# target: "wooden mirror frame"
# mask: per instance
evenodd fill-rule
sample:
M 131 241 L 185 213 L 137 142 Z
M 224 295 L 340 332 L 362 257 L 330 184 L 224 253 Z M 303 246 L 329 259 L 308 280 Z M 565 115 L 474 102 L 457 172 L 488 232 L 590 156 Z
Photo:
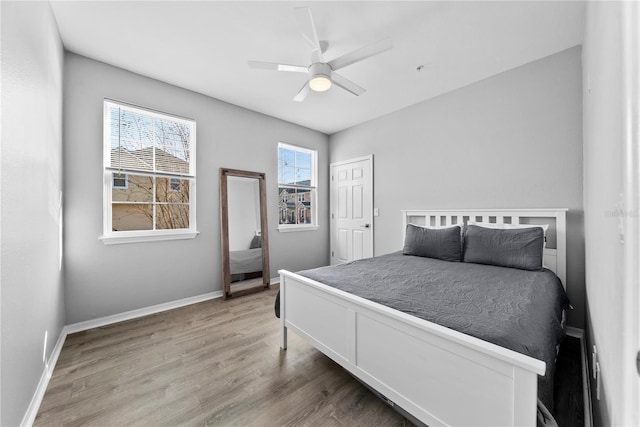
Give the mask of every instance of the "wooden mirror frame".
M 267 211 L 266 204 L 266 191 L 265 174 L 263 173 L 224 168 L 220 168 L 219 172 L 220 186 L 220 208 L 221 230 L 222 267 L 223 279 L 223 299 L 235 297 L 269 289 L 270 285 L 269 256 Z M 260 221 L 262 244 L 262 284 L 251 288 L 239 290 L 235 292 L 231 293 L 231 280 L 229 246 L 229 224 L 228 201 L 228 191 L 227 178 L 231 176 L 235 177 L 250 178 L 257 179 L 259 184 Z

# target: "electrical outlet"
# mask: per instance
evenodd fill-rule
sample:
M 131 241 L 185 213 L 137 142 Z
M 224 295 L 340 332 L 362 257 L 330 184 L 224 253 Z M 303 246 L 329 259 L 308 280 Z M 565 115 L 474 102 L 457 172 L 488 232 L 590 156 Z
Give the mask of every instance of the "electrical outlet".
M 592 375 L 596 385 L 596 396 L 597 400 L 600 400 L 600 381 L 601 383 L 600 374 L 600 365 L 598 361 L 597 354 L 597 349 L 595 345 L 593 345 L 592 358 L 592 367 L 593 373 Z
M 46 329 L 44 336 L 44 341 L 42 359 L 43 363 L 46 364 L 47 362 L 46 358 L 47 346 L 48 336 L 48 332 Z
M 623 193 L 619 193 L 619 200 L 616 205 L 615 208 L 616 215 L 618 219 L 618 231 L 620 244 L 624 244 L 625 237 L 624 234 L 624 197 Z
M 601 374 L 599 362 L 596 362 L 595 368 L 596 384 L 596 399 L 600 401 L 600 388 L 601 378 L 600 380 Z

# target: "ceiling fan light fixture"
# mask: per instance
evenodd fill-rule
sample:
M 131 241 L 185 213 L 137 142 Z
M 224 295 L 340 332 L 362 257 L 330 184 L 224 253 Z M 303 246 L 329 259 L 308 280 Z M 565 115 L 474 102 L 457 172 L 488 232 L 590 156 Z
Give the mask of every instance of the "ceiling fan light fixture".
M 309 86 L 311 90 L 318 92 L 322 92 L 328 90 L 332 86 L 332 82 L 328 76 L 322 74 L 318 74 L 313 76 L 309 81 Z
M 311 90 L 318 92 L 322 92 L 327 90 L 331 88 L 332 84 L 331 77 L 332 69 L 328 64 L 324 63 L 315 63 L 310 65 L 308 69 L 310 77 L 308 83 Z

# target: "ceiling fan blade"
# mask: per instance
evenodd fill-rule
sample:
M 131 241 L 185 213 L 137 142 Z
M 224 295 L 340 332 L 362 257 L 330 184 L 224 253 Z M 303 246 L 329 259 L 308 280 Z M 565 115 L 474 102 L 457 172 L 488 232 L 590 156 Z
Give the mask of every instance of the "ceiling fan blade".
M 383 52 L 389 50 L 393 47 L 392 39 L 388 38 L 368 45 L 339 57 L 329 62 L 328 63 L 333 70 L 338 70 L 347 66 Z
M 300 72 L 308 73 L 308 67 L 296 65 L 282 64 L 266 62 L 256 61 L 248 61 L 249 67 L 253 68 L 273 70 L 279 71 Z
M 331 78 L 332 82 L 336 85 L 357 96 L 363 94 L 366 90 L 354 83 L 348 79 L 336 73 L 332 73 Z
M 305 40 L 318 56 L 317 62 L 323 62 L 321 45 L 318 36 L 314 20 L 311 11 L 310 7 L 299 7 L 294 9 L 294 12 L 297 24 Z
M 305 99 L 308 94 L 310 89 L 309 88 L 308 82 L 305 82 L 305 85 L 304 85 L 293 99 L 294 101 L 301 102 Z

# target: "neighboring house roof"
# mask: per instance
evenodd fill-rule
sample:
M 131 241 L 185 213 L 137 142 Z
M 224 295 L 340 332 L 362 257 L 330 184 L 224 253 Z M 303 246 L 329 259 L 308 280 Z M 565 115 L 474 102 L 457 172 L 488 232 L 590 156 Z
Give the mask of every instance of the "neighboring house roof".
M 312 205 L 311 204 L 310 202 L 303 202 L 287 201 L 286 203 L 282 202 L 281 201 L 280 206 L 281 208 L 286 206 L 286 208 L 297 208 L 304 207 L 308 208 Z
M 301 181 L 294 183 L 280 183 L 281 186 L 293 185 L 298 186 L 311 186 L 311 184 L 310 180 L 303 180 L 305 181 Z
M 129 150 L 122 147 L 111 149 L 111 165 L 114 167 L 122 167 L 122 169 L 134 169 L 148 171 L 153 171 L 154 151 L 154 147 L 148 147 L 136 150 Z M 189 174 L 189 162 L 179 158 L 159 148 L 155 148 L 155 156 L 156 170 L 161 170 L 165 172 L 169 172 Z

